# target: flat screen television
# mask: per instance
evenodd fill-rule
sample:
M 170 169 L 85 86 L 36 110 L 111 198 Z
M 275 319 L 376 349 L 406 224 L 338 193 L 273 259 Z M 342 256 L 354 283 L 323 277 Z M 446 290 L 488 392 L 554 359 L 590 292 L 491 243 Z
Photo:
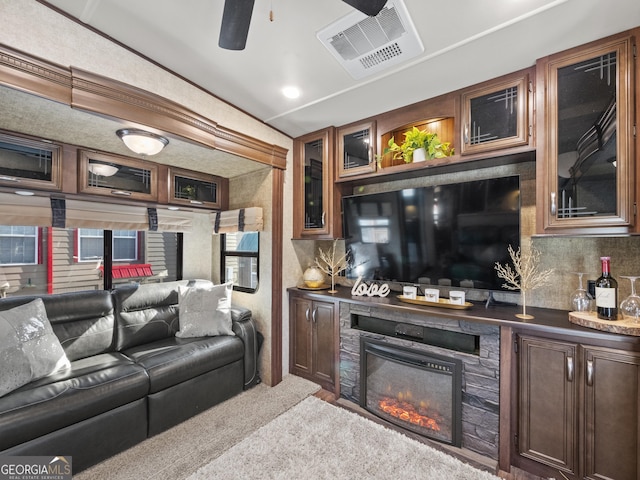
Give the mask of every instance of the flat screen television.
M 343 197 L 343 229 L 350 265 L 346 272 L 347 278 L 418 284 L 445 285 L 478 289 L 503 290 L 504 280 L 497 277 L 494 262 L 510 263 L 508 248 L 509 244 L 517 251 L 520 245 L 520 180 L 518 176 L 505 177 Z

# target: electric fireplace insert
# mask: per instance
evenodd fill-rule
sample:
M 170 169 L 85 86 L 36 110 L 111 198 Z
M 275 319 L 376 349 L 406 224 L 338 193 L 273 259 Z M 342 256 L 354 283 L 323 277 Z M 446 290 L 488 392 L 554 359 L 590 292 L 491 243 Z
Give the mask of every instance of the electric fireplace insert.
M 446 357 L 370 339 L 366 337 L 361 337 L 361 385 L 360 406 L 385 420 L 413 432 L 438 441 L 456 446 L 461 446 L 462 413 L 461 408 L 462 386 L 462 362 L 458 359 Z

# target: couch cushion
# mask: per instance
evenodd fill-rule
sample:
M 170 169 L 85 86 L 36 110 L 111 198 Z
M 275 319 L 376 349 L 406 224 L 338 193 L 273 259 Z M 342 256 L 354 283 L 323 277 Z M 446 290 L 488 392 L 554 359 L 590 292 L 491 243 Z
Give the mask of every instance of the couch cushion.
M 148 393 L 149 383 L 148 377 L 143 368 L 119 353 L 102 354 L 71 362 L 71 368 L 51 375 L 30 383 L 0 398 L 0 451 L 100 414 L 144 397 Z
M 115 324 L 113 303 L 110 292 L 102 290 L 95 290 L 49 295 L 42 297 L 46 309 L 55 333 L 58 337 L 67 355 L 71 361 L 94 355 L 115 351 Z
M 70 363 L 51 326 L 41 299 L 35 299 L 29 303 L 0 312 L 0 365 L 2 365 L 2 375 L 0 375 L 0 397 L 32 381 L 64 368 L 69 368 Z
M 244 346 L 242 340 L 235 336 L 217 336 L 215 337 L 189 338 L 184 339 L 173 337 L 123 351 L 123 353 L 134 360 L 146 369 L 150 379 L 150 392 L 154 393 L 190 379 L 243 358 L 244 354 Z
M 233 283 L 229 282 L 221 285 L 211 285 L 200 287 L 187 287 L 179 286 L 179 320 L 180 330 L 176 333 L 176 337 L 185 338 L 222 335 L 235 335 L 232 328 L 231 303 Z
M 179 307 L 178 286 L 189 286 L 210 285 L 211 282 L 204 280 L 187 280 L 155 284 L 138 285 L 132 284 L 120 286 L 113 291 L 116 313 L 117 347 L 119 351 L 174 336 L 179 327 L 178 321 Z

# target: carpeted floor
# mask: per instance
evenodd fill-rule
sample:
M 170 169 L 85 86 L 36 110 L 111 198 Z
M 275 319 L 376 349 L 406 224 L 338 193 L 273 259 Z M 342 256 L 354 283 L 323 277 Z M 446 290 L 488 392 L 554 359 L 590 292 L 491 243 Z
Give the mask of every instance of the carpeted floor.
M 180 424 L 74 476 L 74 480 L 143 480 L 147 479 L 182 480 L 242 440 L 310 395 L 319 390 L 319 386 L 311 382 L 288 374 L 280 384 L 273 388 L 261 384 Z M 209 478 L 224 478 L 222 475 Z
M 498 480 L 495 476 L 472 467 L 452 457 L 356 414 L 313 397 L 309 397 L 304 400 L 248 437 L 190 476 L 187 480 L 207 480 L 211 479 L 240 480 L 268 479 L 277 480 L 303 479 L 336 480 L 366 479 L 441 480 Z

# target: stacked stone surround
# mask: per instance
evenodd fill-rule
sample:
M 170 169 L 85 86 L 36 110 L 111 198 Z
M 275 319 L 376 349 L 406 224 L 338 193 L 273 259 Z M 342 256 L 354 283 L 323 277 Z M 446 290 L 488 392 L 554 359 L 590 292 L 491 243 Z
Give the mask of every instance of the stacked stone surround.
M 499 366 L 500 342 L 499 327 L 492 325 L 404 312 L 374 306 L 340 302 L 340 386 L 341 396 L 348 400 L 359 404 L 360 396 L 360 340 L 361 336 L 399 346 L 412 348 L 418 351 L 460 359 L 463 363 L 462 386 L 462 447 L 494 459 L 498 459 L 499 421 Z M 351 328 L 351 314 L 372 317 L 457 332 L 476 335 L 480 337 L 479 355 L 468 354 L 388 336 L 370 333 Z

